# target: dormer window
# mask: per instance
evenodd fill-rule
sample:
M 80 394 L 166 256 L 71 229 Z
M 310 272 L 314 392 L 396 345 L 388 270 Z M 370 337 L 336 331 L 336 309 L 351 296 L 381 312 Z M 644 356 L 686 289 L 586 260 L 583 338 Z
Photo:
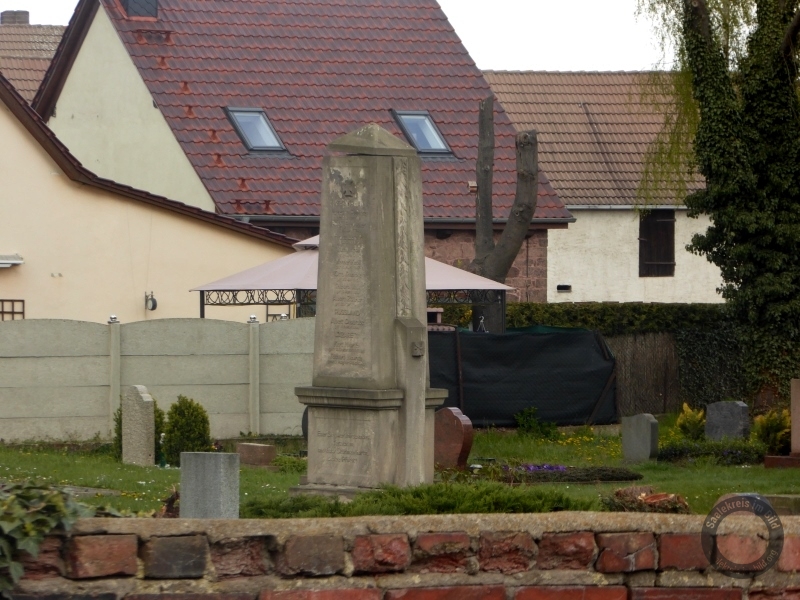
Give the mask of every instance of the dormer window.
M 427 111 L 393 111 L 393 115 L 406 137 L 420 154 L 450 154 L 451 150 L 447 144 Z
M 129 18 L 135 17 L 158 18 L 158 0 L 121 0 L 122 7 Z
M 237 133 L 249 151 L 281 151 L 285 149 L 263 110 L 247 108 L 227 108 L 226 112 Z

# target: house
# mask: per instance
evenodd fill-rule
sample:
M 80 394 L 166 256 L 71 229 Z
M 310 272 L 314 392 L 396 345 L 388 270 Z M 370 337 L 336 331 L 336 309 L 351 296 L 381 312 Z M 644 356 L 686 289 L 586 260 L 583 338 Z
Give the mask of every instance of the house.
M 29 25 L 29 11 L 9 11 L 0 12 L 0 74 L 10 81 L 26 101 L 30 102 L 38 89 L 62 37 L 65 27 L 45 25 Z
M 123 322 L 169 317 L 198 317 L 198 294 L 188 292 L 192 287 L 244 267 L 255 265 L 292 253 L 291 238 L 226 217 L 101 178 L 84 167 L 56 137 L 8 81 L 0 75 L 0 182 L 0 213 L 5 216 L 0 221 L 0 319 L 71 319 L 105 323 L 112 314 Z M 218 307 L 206 316 L 244 322 L 254 307 L 226 310 Z
M 709 224 L 708 218 L 688 219 L 686 208 L 676 202 L 676 190 L 665 189 L 663 195 L 645 207 L 637 195 L 645 154 L 662 126 L 663 117 L 658 110 L 639 101 L 642 85 L 647 83 L 646 74 L 629 72 L 517 72 L 485 71 L 484 76 L 518 130 L 537 129 L 539 133 L 539 161 L 560 197 L 578 220 L 566 231 L 551 231 L 548 240 L 547 301 L 693 302 L 710 303 L 723 301 L 715 291 L 721 284 L 720 271 L 703 257 L 689 253 L 685 248 L 694 234 L 705 231 Z
M 298 2 L 294 0 L 81 0 L 32 105 L 83 164 L 104 177 L 300 238 L 318 234 L 322 158 L 330 141 L 373 121 L 414 144 L 422 157 L 427 255 L 450 264 L 465 267 L 474 256 L 475 196 L 478 103 L 492 92 L 435 0 L 393 0 L 345 2 Z M 573 220 L 542 171 L 536 209 L 528 236 L 506 282 L 517 289 L 519 300 L 545 301 L 548 231 L 567 228 Z M 496 103 L 495 224 L 501 229 L 513 202 L 516 184 L 515 129 L 500 105 Z

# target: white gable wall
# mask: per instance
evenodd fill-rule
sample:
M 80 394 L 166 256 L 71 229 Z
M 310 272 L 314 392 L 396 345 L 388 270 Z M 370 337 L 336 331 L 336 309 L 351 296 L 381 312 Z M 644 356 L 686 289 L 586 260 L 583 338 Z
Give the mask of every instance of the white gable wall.
M 577 219 L 567 230 L 552 230 L 548 232 L 547 302 L 602 302 L 714 303 L 723 301 L 716 289 L 721 283 L 719 270 L 704 258 L 687 252 L 685 248 L 694 234 L 705 230 L 709 224 L 708 218 L 689 219 L 685 210 L 676 210 L 675 237 L 675 273 L 673 277 L 639 277 L 639 216 L 635 210 L 570 210 Z M 572 285 L 572 293 L 558 293 L 556 287 L 561 284 Z
M 210 211 L 215 211 L 215 204 L 180 146 L 164 117 L 154 103 L 153 99 L 101 4 L 66 81 L 58 101 L 55 114 L 47 124 L 84 165 L 99 176 Z

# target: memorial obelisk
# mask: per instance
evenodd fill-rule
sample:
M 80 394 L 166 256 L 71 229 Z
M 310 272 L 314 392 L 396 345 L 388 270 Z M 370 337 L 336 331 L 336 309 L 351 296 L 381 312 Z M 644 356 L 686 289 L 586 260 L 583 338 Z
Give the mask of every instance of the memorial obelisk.
M 323 167 L 317 306 L 312 386 L 295 389 L 300 401 L 308 406 L 308 471 L 306 492 L 337 493 L 346 489 L 373 488 L 385 483 L 407 486 L 433 481 L 433 447 L 434 409 L 446 399 L 447 391 L 429 389 L 422 191 L 420 160 L 413 148 L 373 123 L 330 143 Z

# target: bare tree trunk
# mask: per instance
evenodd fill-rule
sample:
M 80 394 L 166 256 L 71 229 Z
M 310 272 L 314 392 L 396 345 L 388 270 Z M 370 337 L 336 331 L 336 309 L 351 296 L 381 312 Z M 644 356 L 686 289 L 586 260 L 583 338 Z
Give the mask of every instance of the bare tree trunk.
M 479 103 L 479 143 L 476 174 L 477 178 L 476 221 L 475 256 L 473 265 L 482 265 L 489 254 L 494 250 L 493 213 L 492 205 L 493 185 L 493 170 L 495 141 L 494 130 L 494 97 L 490 96 Z

